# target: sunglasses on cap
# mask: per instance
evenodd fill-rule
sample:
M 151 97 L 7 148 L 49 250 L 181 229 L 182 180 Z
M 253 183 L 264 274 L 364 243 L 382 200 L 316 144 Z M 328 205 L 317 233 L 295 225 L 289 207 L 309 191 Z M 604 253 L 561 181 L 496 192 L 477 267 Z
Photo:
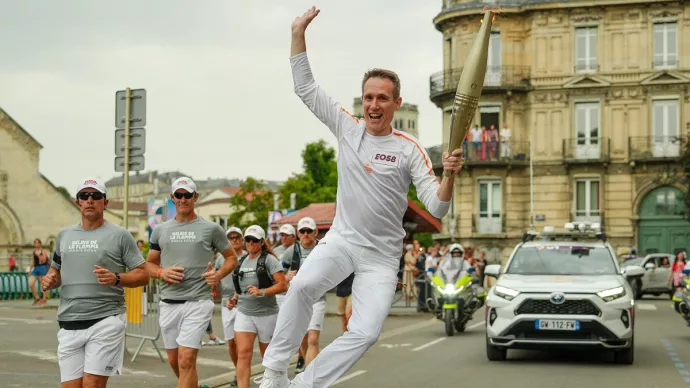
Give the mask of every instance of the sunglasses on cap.
M 301 234 L 310 234 L 314 232 L 314 230 L 313 229 L 303 228 L 305 229 L 300 229 L 299 232 Z
M 257 243 L 261 241 L 253 237 L 245 237 L 244 240 L 245 242 L 250 243 Z
M 184 197 L 185 199 L 189 199 L 193 198 L 195 194 L 194 192 L 190 193 L 191 192 L 187 192 L 181 193 L 183 192 L 176 192 L 173 194 L 175 198 L 180 199 L 181 199 Z
M 76 195 L 79 200 L 86 201 L 91 197 L 95 200 L 100 200 L 104 198 L 104 194 L 100 192 L 81 192 Z

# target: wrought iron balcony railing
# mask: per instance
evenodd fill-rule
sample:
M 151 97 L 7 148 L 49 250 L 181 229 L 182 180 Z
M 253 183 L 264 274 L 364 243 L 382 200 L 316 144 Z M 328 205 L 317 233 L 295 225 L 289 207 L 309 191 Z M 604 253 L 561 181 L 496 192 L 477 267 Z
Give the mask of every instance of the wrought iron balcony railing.
M 670 159 L 678 159 L 683 155 L 687 142 L 686 138 L 678 136 L 644 136 L 640 137 L 628 137 L 629 158 L 633 161 L 644 161 Z
M 529 86 L 530 70 L 529 66 L 498 66 L 500 67 L 489 66 L 487 69 L 484 82 L 484 90 L 499 89 L 525 89 Z M 430 76 L 430 96 L 432 99 L 442 94 L 456 91 L 463 68 L 453 68 L 436 73 Z
M 602 162 L 610 160 L 610 139 L 601 137 L 587 137 L 581 136 L 581 137 L 566 139 L 563 140 L 563 149 L 564 161 L 567 163 L 579 163 Z
M 467 165 L 523 165 L 529 163 L 529 142 L 519 141 L 476 143 L 466 141 L 463 144 L 464 157 Z

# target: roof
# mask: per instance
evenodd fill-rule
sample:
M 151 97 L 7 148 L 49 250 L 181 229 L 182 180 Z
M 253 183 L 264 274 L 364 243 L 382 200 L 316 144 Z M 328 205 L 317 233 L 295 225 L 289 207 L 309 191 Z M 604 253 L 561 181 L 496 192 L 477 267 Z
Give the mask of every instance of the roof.
M 309 217 L 313 218 L 319 229 L 330 229 L 333 220 L 336 214 L 336 203 L 315 203 L 297 211 L 273 223 L 273 225 L 278 225 L 289 224 L 296 226 L 300 219 L 304 217 Z M 408 198 L 408 207 L 403 217 L 403 223 L 412 223 L 416 224 L 415 232 L 430 232 L 437 233 L 441 232 L 442 228 L 441 222 L 410 200 Z
M 70 203 L 78 209 L 79 209 L 78 205 L 76 203 L 76 199 L 72 199 L 67 197 L 59 190 L 57 186 L 56 186 L 46 177 L 42 174 L 39 175 L 44 179 L 44 181 L 48 183 L 54 190 L 60 194 L 60 196 Z
M 25 135 L 39 146 L 39 148 L 43 148 L 43 146 L 26 130 L 15 120 L 5 111 L 1 108 L 0 109 L 0 113 L 4 114 L 10 122 L 14 123 L 21 132 L 25 134 Z

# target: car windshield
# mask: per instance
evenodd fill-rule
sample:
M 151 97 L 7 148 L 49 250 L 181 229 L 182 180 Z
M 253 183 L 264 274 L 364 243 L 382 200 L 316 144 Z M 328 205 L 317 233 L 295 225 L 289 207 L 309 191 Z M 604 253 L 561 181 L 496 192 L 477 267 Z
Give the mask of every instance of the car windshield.
M 636 266 L 641 266 L 642 262 L 644 259 L 644 257 L 640 257 L 638 258 L 627 260 L 621 263 L 621 267 L 625 267 L 633 265 Z
M 617 273 L 615 263 L 609 250 L 604 247 L 590 247 L 566 245 L 562 246 L 552 245 L 529 247 L 520 248 L 515 254 L 506 272 L 510 274 L 537 275 L 609 275 Z

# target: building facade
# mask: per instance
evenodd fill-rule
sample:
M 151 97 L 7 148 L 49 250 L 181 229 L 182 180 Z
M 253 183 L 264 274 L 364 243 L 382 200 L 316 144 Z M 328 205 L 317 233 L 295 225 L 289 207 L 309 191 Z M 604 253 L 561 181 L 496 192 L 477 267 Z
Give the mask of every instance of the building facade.
M 392 125 L 396 129 L 407 132 L 418 138 L 419 131 L 418 124 L 418 118 L 419 114 L 417 105 L 411 104 L 403 101 L 400 108 L 396 111 Z M 363 119 L 363 110 L 361 97 L 354 98 L 353 109 L 353 115 L 359 119 Z
M 495 127 L 499 135 L 475 146 L 471 137 L 466 152 L 466 164 L 458 179 L 454 202 L 439 239 L 456 239 L 481 246 L 505 259 L 532 222 L 537 231 L 548 225 L 559 227 L 570 221 L 600 222 L 613 245 L 622 252 L 634 247 L 640 252 L 672 252 L 690 247 L 690 223 L 683 218 L 684 173 L 680 162 L 690 129 L 690 3 L 664 0 L 623 3 L 611 0 L 572 0 L 567 2 L 543 0 L 493 1 L 502 8 L 493 24 L 483 94 L 473 122 L 480 126 Z M 485 2 L 446 0 L 434 22 L 444 41 L 444 69 L 430 77 L 430 98 L 443 112 L 443 140 L 447 141 L 453 99 L 465 59 L 477 35 Z M 533 165 L 533 180 L 530 179 L 530 158 Z M 510 139 L 501 137 L 509 127 Z
M 40 239 L 44 247 L 53 252 L 56 237 L 61 228 L 80 222 L 81 214 L 75 203 L 60 192 L 39 170 L 40 151 L 44 147 L 1 108 L 0 111 L 0 272 L 7 271 L 7 259 L 10 254 L 15 255 L 24 271 L 26 265 L 30 265 L 34 239 Z M 80 182 L 74 182 L 75 190 Z

